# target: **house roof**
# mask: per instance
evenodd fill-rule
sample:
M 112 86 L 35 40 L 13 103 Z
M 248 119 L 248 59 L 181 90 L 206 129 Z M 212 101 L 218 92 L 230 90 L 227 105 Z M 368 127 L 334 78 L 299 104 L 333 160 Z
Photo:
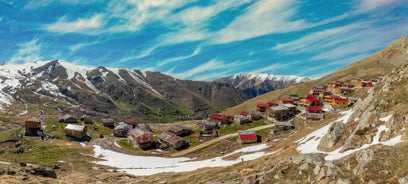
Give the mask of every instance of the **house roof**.
M 127 119 L 123 121 L 124 123 L 132 125 L 136 127 L 138 127 L 138 124 L 135 120 L 131 119 Z
M 348 102 L 348 99 L 346 98 L 341 98 L 336 97 L 332 99 L 334 100 L 332 101 L 344 102 Z
M 127 128 L 125 129 L 132 129 L 133 127 L 133 125 L 122 122 L 118 122 L 120 123 L 114 128 L 116 130 L 123 129 Z
M 314 101 L 318 101 L 320 100 L 313 96 L 307 96 L 305 99 L 305 100 L 313 102 Z
M 31 117 L 27 118 L 26 122 L 36 122 L 40 123 L 41 122 L 40 118 L 34 117 Z
M 270 107 L 269 104 L 257 104 L 257 107 L 264 108 Z
M 83 131 L 85 128 L 85 126 L 81 125 L 69 124 L 64 128 L 67 130 L 72 130 Z
M 281 105 L 288 108 L 298 107 L 297 106 L 289 103 L 288 103 Z
M 288 108 L 284 106 L 278 105 L 280 106 L 275 106 L 270 108 L 275 111 L 284 110 L 288 110 Z
M 148 133 L 152 134 L 151 132 L 145 129 L 141 128 L 136 128 L 129 130 L 129 134 L 134 136 L 135 137 L 136 137 L 143 134 Z
M 248 112 L 246 111 L 242 111 L 240 114 L 240 115 L 245 116 L 249 115 L 248 114 Z
M 307 109 L 308 112 L 321 112 L 322 110 L 323 109 L 319 106 L 308 106 Z
M 210 114 L 210 118 L 220 120 L 227 120 L 229 117 L 223 114 Z
M 257 140 L 257 136 L 254 131 L 239 131 L 238 133 L 239 135 L 239 139 L 242 140 Z

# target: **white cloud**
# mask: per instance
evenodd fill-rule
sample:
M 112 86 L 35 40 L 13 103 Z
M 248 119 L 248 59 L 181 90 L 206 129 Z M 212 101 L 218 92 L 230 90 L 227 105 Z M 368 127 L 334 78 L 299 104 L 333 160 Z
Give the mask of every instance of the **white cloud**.
M 226 63 L 219 61 L 215 59 L 213 59 L 208 62 L 189 70 L 182 73 L 171 73 L 167 72 L 169 75 L 177 77 L 175 78 L 186 79 L 192 79 L 190 78 L 197 79 L 211 79 L 215 76 L 220 76 L 220 73 L 227 73 L 231 71 L 249 63 L 250 63 L 250 61 L 242 62 L 238 61 Z
M 355 6 L 357 12 L 367 12 L 379 9 L 383 9 L 389 7 L 394 7 L 406 2 L 403 0 L 356 0 L 355 3 L 356 8 Z
M 10 58 L 8 62 L 11 63 L 24 63 L 36 61 L 41 60 L 40 53 L 42 47 L 41 44 L 38 43 L 38 39 L 34 39 L 30 41 L 20 44 L 18 44 L 19 49 L 16 54 L 15 54 Z
M 69 33 L 73 32 L 87 34 L 97 34 L 96 30 L 101 27 L 102 27 L 104 23 L 103 21 L 103 17 L 101 14 L 97 14 L 87 19 L 83 19 L 81 18 L 75 21 L 67 21 L 65 17 L 60 18 L 58 21 L 52 24 L 43 27 L 47 30 L 51 32 L 65 33 Z
M 107 30 L 107 32 L 125 32 L 129 31 L 132 32 L 140 30 L 144 24 L 163 19 L 169 16 L 173 10 L 181 7 L 194 1 L 181 0 L 179 1 L 153 0 L 128 0 L 124 1 L 111 1 L 108 6 L 108 12 L 106 16 L 113 21 L 117 21 L 117 25 L 114 26 Z
M 207 30 L 207 27 L 211 18 L 226 10 L 237 7 L 250 2 L 251 1 L 235 0 L 228 1 L 215 1 L 215 3 L 207 6 L 194 6 L 186 9 L 163 20 L 163 23 L 172 28 L 176 29 L 176 31 L 164 35 L 162 39 L 164 44 L 170 44 L 187 42 L 203 40 L 207 39 L 212 36 L 212 33 Z
M 163 66 L 171 63 L 175 63 L 173 62 L 184 60 L 195 56 L 199 54 L 200 54 L 201 50 L 201 47 L 199 47 L 195 49 L 193 53 L 189 55 L 176 57 L 167 59 L 159 63 L 158 66 Z
M 44 7 L 49 5 L 53 3 L 57 3 L 57 2 L 61 3 L 74 5 L 81 4 L 89 4 L 94 3 L 99 1 L 97 0 L 85 0 L 87 1 L 81 0 L 31 0 L 23 7 L 26 9 L 34 9 Z
M 294 6 L 295 1 L 291 0 L 262 0 L 250 6 L 242 15 L 238 17 L 231 23 L 225 28 L 221 30 L 216 34 L 212 40 L 213 43 L 226 43 L 236 41 L 244 40 L 256 37 L 273 33 L 278 33 L 289 32 L 303 29 L 309 26 L 309 24 L 303 20 L 292 20 L 292 17 L 298 12 Z

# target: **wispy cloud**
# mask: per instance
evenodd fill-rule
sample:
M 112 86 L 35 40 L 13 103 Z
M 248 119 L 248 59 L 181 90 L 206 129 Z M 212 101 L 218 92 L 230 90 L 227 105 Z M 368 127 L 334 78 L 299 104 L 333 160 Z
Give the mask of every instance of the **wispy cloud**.
M 196 48 L 192 54 L 184 56 L 181 56 L 173 58 L 167 59 L 159 63 L 158 66 L 162 66 L 172 63 L 183 60 L 193 57 L 199 54 L 200 54 L 201 50 L 201 47 L 197 47 L 199 48 Z
M 106 15 L 115 26 L 111 27 L 106 31 L 111 32 L 125 32 L 129 31 L 132 32 L 140 30 L 144 24 L 149 23 L 160 20 L 164 18 L 169 16 L 173 10 L 195 1 L 182 0 L 180 1 L 151 0 L 127 0 L 123 1 L 112 1 L 108 6 L 109 11 Z
M 74 5 L 81 4 L 89 4 L 97 2 L 99 0 L 85 0 L 87 1 L 81 0 L 31 0 L 23 7 L 26 9 L 34 9 L 48 6 L 53 3 L 61 3 Z
M 163 36 L 162 41 L 163 39 L 164 44 L 170 44 L 203 40 L 207 39 L 213 35 L 213 33 L 207 30 L 207 28 L 211 19 L 220 13 L 226 10 L 237 7 L 250 2 L 251 1 L 235 0 L 229 1 L 214 1 L 216 2 L 207 6 L 194 6 L 186 9 L 163 20 L 164 24 L 176 29 L 177 31 L 169 33 Z
M 225 28 L 221 30 L 216 34 L 212 40 L 213 43 L 225 43 L 249 39 L 255 37 L 273 33 L 277 33 L 288 32 L 302 29 L 308 26 L 308 23 L 301 19 L 297 20 L 292 20 L 293 16 L 296 15 L 297 11 L 295 5 L 295 1 L 291 0 L 262 0 L 250 6 L 245 12 L 245 13 L 238 17 L 231 23 Z
M 51 32 L 64 33 L 69 33 L 73 32 L 87 34 L 97 34 L 96 30 L 101 27 L 103 26 L 104 22 L 103 23 L 103 18 L 101 14 L 97 14 L 87 19 L 83 19 L 81 18 L 77 20 L 73 21 L 69 21 L 64 17 L 61 18 L 56 22 L 52 24 L 46 26 L 43 28 Z
M 42 48 L 41 44 L 37 43 L 40 41 L 37 39 L 32 39 L 31 41 L 20 44 L 18 44 L 19 50 L 7 61 L 10 63 L 25 63 L 30 62 L 37 61 L 42 59 L 40 55 L 41 48 Z
M 265 67 L 261 67 L 257 69 L 250 71 L 247 72 L 251 73 L 263 73 L 276 74 L 276 71 L 280 69 L 289 68 L 294 66 L 292 65 L 295 65 L 301 63 L 300 61 L 296 61 L 292 62 L 288 62 L 284 63 L 282 62 L 278 62 L 274 64 Z
M 186 71 L 181 73 L 167 73 L 169 74 L 176 77 L 177 78 L 183 79 L 187 79 L 204 80 L 214 79 L 215 76 L 220 76 L 220 72 L 225 74 L 229 73 L 234 69 L 239 68 L 239 67 L 247 64 L 251 62 L 250 61 L 242 62 L 243 61 L 238 61 L 226 63 L 215 59 L 213 59 L 209 61 L 208 62 Z
M 355 0 L 355 7 L 357 12 L 369 12 L 374 10 L 381 9 L 398 6 L 402 4 L 407 2 L 403 0 Z

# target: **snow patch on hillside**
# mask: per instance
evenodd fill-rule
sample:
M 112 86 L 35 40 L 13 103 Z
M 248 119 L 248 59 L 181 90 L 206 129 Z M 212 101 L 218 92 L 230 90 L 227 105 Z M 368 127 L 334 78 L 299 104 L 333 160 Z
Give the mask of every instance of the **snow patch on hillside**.
M 349 150 L 342 152 L 339 151 L 344 147 L 341 147 L 331 152 L 320 151 L 318 148 L 319 143 L 322 138 L 328 131 L 332 123 L 331 123 L 319 129 L 303 138 L 296 141 L 299 145 L 296 150 L 302 154 L 315 153 L 322 153 L 327 154 L 324 160 L 337 160 L 360 150 L 366 149 L 372 145 L 381 144 L 389 146 L 392 146 L 402 142 L 402 136 L 400 135 L 386 141 L 382 142 L 380 140 L 381 132 L 385 131 L 389 131 L 389 129 L 382 125 L 383 126 L 378 127 L 376 135 L 373 137 L 373 141 L 369 144 L 363 144 L 360 148 Z M 333 122 L 340 122 L 347 123 L 353 112 L 354 111 L 350 109 L 350 110 L 339 113 L 344 115 L 337 120 Z M 392 115 L 380 119 L 381 121 L 386 120 L 387 122 Z
M 109 150 L 104 149 L 97 145 L 94 145 L 94 156 L 103 159 L 103 161 L 97 161 L 96 164 L 106 165 L 118 168 L 121 171 L 136 175 L 151 175 L 164 172 L 185 172 L 207 167 L 226 167 L 244 161 L 248 161 L 256 159 L 266 155 L 276 154 L 278 151 L 269 153 L 260 151 L 268 147 L 265 143 L 259 145 L 251 146 L 237 150 L 233 152 L 220 157 L 217 157 L 205 160 L 195 161 L 193 159 L 185 157 L 179 157 L 171 158 L 152 156 L 143 156 L 129 155 Z M 242 155 L 234 160 L 223 160 L 227 157 L 239 153 Z

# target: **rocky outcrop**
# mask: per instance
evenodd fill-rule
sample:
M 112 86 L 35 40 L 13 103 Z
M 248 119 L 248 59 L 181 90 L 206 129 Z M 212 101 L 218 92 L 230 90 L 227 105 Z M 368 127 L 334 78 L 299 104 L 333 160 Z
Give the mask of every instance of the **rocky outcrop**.
M 318 148 L 319 150 L 326 151 L 332 148 L 340 139 L 343 134 L 345 126 L 343 122 L 336 122 L 334 123 L 333 123 L 328 131 L 323 137 L 320 142 Z

